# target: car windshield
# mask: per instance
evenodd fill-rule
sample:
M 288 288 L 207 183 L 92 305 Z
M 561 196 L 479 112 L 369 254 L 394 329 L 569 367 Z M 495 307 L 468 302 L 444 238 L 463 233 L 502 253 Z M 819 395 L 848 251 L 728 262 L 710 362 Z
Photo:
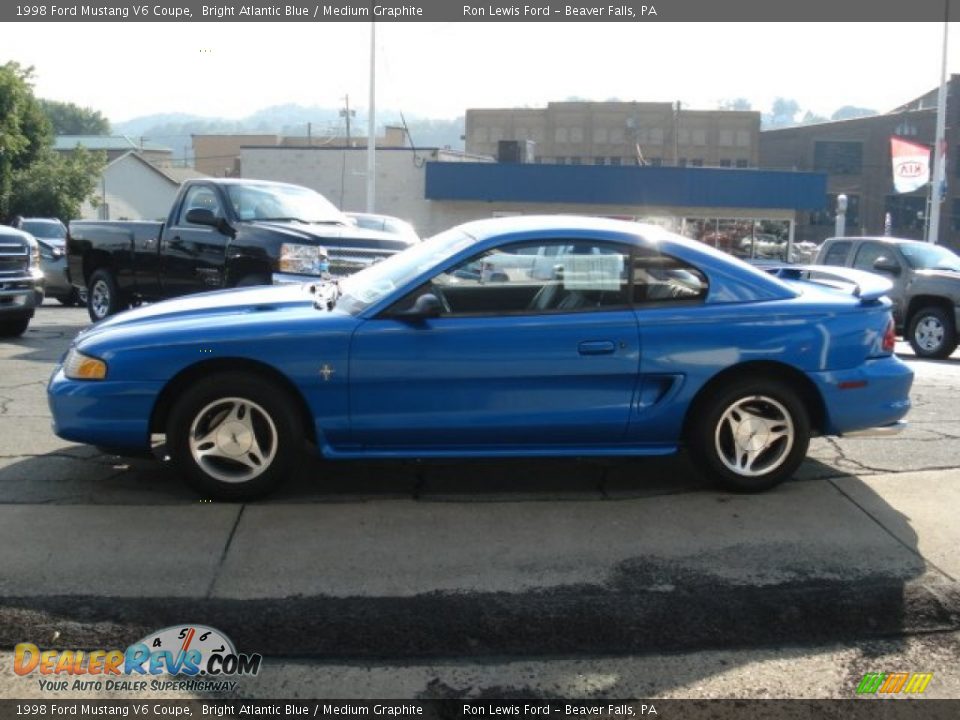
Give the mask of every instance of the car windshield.
M 903 244 L 899 247 L 910 266 L 915 269 L 939 269 L 960 272 L 960 257 L 948 249 L 938 246 L 919 243 Z
M 336 207 L 320 194 L 307 188 L 292 185 L 244 184 L 229 185 L 227 192 L 237 217 L 241 220 L 258 220 L 295 221 L 314 224 L 349 224 L 348 220 Z
M 28 220 L 24 220 L 20 228 L 38 238 L 53 239 L 64 239 L 66 236 L 66 228 L 58 221 Z
M 390 257 L 340 281 L 342 294 L 336 306 L 352 314 L 357 314 L 398 288 L 403 286 L 421 274 L 475 242 L 474 238 L 457 229 L 451 229 Z

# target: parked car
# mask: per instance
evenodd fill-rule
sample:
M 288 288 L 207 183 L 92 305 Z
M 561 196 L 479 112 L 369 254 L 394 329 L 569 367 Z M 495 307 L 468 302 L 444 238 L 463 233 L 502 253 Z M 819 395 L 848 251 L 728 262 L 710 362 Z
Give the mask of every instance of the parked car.
M 184 182 L 165 222 L 71 221 L 68 242 L 69 275 L 74 285 L 88 290 L 88 309 L 92 321 L 100 320 L 144 299 L 150 301 L 217 289 L 315 280 L 326 272 L 345 276 L 411 246 L 411 241 L 376 231 L 359 229 L 321 195 L 301 186 L 241 179 L 204 179 Z
M 944 358 L 950 356 L 958 346 L 958 329 L 960 325 L 960 258 L 952 251 L 941 246 L 912 240 L 888 237 L 844 237 L 827 239 L 820 248 L 816 261 L 820 265 L 851 267 L 884 275 L 891 279 L 893 284 L 890 294 L 898 333 L 904 336 L 919 357 Z
M 267 492 L 293 468 L 306 437 L 329 459 L 665 455 L 687 446 L 706 474 L 731 491 L 763 491 L 790 477 L 804 457 L 812 434 L 848 435 L 898 432 L 910 405 L 911 370 L 893 355 L 894 337 L 886 279 L 839 268 L 843 285 L 777 278 L 714 249 L 654 227 L 597 218 L 527 217 L 477 221 L 452 229 L 338 282 L 226 291 L 159 303 L 107 318 L 76 337 L 47 388 L 57 435 L 127 453 L 147 450 L 152 433 L 166 434 L 168 454 L 205 497 L 244 499 Z M 539 256 L 550 255 L 555 272 L 545 279 L 519 274 L 508 281 L 486 283 L 459 273 L 493 255 Z
M 38 298 L 38 305 L 42 303 L 44 295 L 54 298 L 64 305 L 70 306 L 85 304 L 85 293 L 71 284 L 67 271 L 66 249 L 67 227 L 57 218 L 20 218 L 16 226 L 20 229 L 31 234 L 39 242 L 40 266 L 44 276 L 44 291 Z
M 793 263 L 811 263 L 816 256 L 818 248 L 816 244 L 808 241 L 794 242 L 788 251 L 788 240 L 772 234 L 755 234 L 757 235 L 743 237 L 738 244 L 739 250 L 737 254 L 741 257 L 765 260 L 778 260 Z
M 343 213 L 354 222 L 357 227 L 385 232 L 405 239 L 412 243 L 421 241 L 419 235 L 412 224 L 399 218 L 387 215 L 353 212 Z
M 26 331 L 35 312 L 36 298 L 38 294 L 42 297 L 43 287 L 43 275 L 39 266 L 40 256 L 38 243 L 30 234 L 11 227 L 0 226 L 0 337 L 13 337 L 21 335 Z

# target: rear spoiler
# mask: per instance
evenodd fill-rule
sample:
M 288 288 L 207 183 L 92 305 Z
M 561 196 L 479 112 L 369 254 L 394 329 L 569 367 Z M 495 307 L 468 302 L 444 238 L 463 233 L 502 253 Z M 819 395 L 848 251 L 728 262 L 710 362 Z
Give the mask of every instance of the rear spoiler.
M 880 275 L 851 268 L 819 265 L 806 265 L 802 266 L 777 266 L 762 268 L 767 272 L 781 279 L 812 282 L 842 289 L 849 289 L 852 285 L 852 294 L 864 303 L 875 301 L 889 293 L 893 286 L 892 281 Z

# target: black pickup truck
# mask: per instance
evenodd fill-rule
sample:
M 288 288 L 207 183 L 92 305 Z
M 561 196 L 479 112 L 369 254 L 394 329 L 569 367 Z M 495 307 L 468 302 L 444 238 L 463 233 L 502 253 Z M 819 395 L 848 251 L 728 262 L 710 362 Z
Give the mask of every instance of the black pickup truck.
M 94 322 L 136 303 L 210 290 L 253 285 L 305 282 L 324 274 L 347 275 L 408 247 L 411 242 L 386 233 L 358 228 L 322 195 L 301 186 L 243 179 L 201 179 L 187 181 L 180 189 L 166 222 L 100 221 L 71 221 L 67 245 L 71 283 L 87 290 L 88 312 Z

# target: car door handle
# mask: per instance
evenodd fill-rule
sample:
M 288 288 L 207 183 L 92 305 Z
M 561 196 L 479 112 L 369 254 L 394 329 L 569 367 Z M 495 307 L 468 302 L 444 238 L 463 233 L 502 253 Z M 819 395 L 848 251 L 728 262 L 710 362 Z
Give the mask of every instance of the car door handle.
M 615 350 L 615 343 L 611 341 L 587 341 L 579 343 L 578 350 L 581 355 L 593 355 L 612 354 Z

